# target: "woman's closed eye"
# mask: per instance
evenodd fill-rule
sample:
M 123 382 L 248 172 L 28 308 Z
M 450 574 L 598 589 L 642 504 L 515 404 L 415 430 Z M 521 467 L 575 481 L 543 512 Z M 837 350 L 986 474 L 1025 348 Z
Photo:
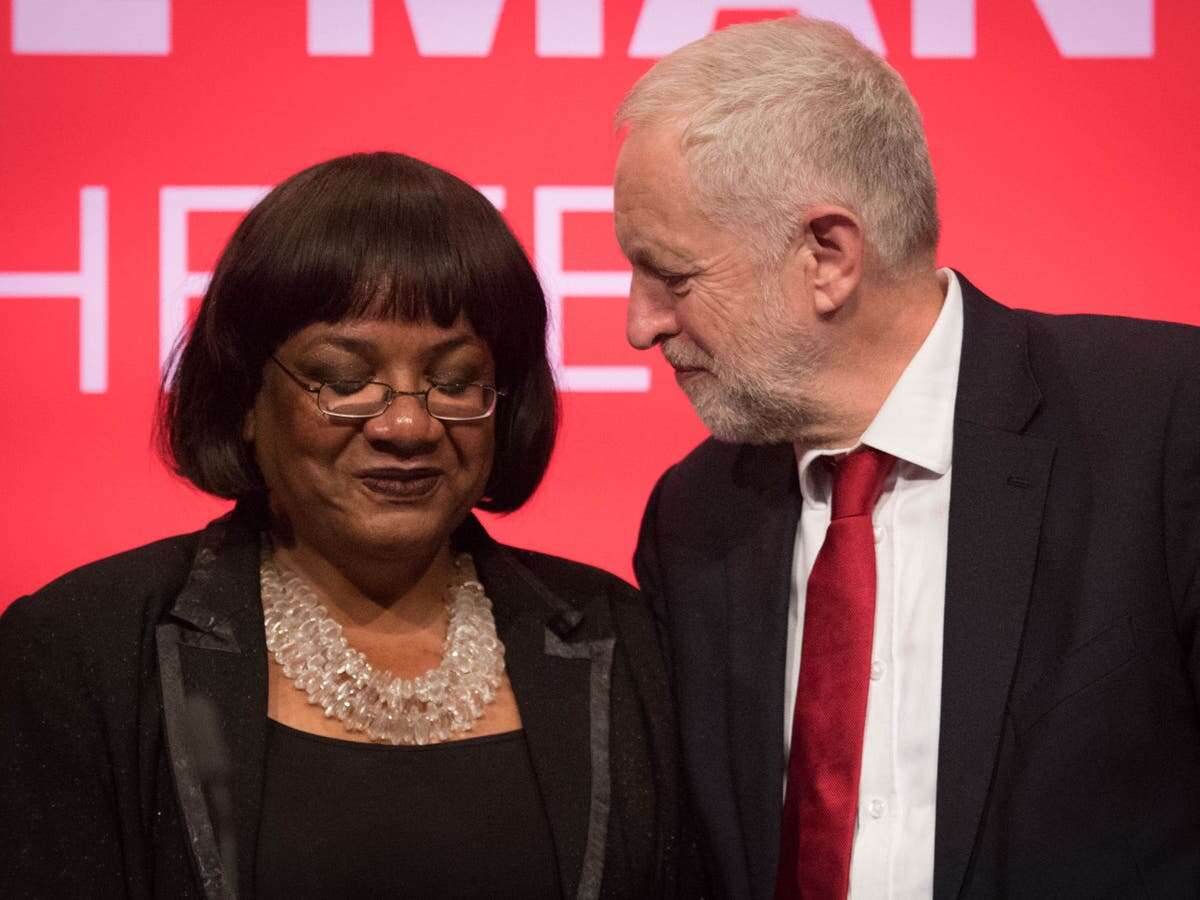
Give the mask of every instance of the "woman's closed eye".
M 349 396 L 361 392 L 370 382 L 366 380 L 343 380 L 326 381 L 327 387 L 339 396 Z
M 446 382 L 436 381 L 431 385 L 444 395 L 457 396 L 462 396 L 477 385 L 466 381 L 450 381 Z

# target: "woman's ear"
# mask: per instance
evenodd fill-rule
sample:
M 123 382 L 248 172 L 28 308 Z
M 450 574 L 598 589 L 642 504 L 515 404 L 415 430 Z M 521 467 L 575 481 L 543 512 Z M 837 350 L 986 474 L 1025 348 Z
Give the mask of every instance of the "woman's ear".
M 865 250 L 865 242 L 862 224 L 855 214 L 842 207 L 827 205 L 813 206 L 806 213 L 803 220 L 805 248 L 811 257 L 809 273 L 814 309 L 818 316 L 825 317 L 836 313 L 857 289 L 862 279 Z
M 245 416 L 243 422 L 242 435 L 244 442 L 251 443 L 254 441 L 255 431 L 255 410 L 252 406 Z

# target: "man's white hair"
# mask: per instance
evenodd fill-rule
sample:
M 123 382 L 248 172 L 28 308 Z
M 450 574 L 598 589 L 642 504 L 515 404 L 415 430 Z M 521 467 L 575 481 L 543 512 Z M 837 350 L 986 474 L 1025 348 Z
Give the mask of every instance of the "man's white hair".
M 899 74 L 838 24 L 804 17 L 790 17 L 724 28 L 663 58 L 638 81 L 616 112 L 617 126 L 679 128 L 681 149 L 697 205 L 710 219 L 745 236 L 761 261 L 779 260 L 793 238 L 803 213 L 815 203 L 833 203 L 849 209 L 862 219 L 869 250 L 880 273 L 898 274 L 920 263 L 931 263 L 938 236 L 936 189 L 919 111 Z

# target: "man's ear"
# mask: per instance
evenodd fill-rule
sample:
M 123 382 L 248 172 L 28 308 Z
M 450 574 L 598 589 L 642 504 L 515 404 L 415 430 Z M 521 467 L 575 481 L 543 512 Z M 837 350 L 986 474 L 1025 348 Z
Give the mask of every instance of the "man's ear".
M 865 241 L 862 223 L 857 216 L 845 208 L 831 205 L 820 205 L 809 208 L 802 221 L 804 250 L 809 257 L 807 271 L 815 313 L 819 316 L 825 317 L 836 313 L 857 289 L 862 279 L 865 250 Z

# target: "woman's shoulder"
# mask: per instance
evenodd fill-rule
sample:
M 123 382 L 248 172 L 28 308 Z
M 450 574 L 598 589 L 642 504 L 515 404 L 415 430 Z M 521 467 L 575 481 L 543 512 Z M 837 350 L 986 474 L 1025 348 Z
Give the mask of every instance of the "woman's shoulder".
M 202 531 L 163 539 L 86 564 L 64 574 L 38 590 L 14 601 L 0 618 L 0 631 L 10 633 L 14 631 L 56 635 L 56 639 L 69 639 L 76 630 L 80 637 L 88 637 L 128 622 L 144 622 L 149 606 L 162 603 L 178 594 L 186 581 Z
M 0 702 L 16 707 L 40 697 L 39 703 L 51 703 L 59 716 L 79 724 L 88 717 L 87 703 L 103 702 L 125 711 L 131 701 L 130 692 L 138 682 L 134 674 L 150 664 L 155 628 L 186 581 L 199 538 L 195 533 L 166 539 L 82 566 L 58 578 L 46 586 L 13 602 L 0 616 Z M 123 712 L 112 721 L 125 721 Z
M 635 587 L 611 572 L 593 565 L 538 551 L 505 545 L 498 545 L 512 560 L 557 596 L 575 606 L 588 602 L 588 598 L 603 597 L 607 602 L 622 605 L 632 604 L 639 607 L 643 605 L 642 597 Z

